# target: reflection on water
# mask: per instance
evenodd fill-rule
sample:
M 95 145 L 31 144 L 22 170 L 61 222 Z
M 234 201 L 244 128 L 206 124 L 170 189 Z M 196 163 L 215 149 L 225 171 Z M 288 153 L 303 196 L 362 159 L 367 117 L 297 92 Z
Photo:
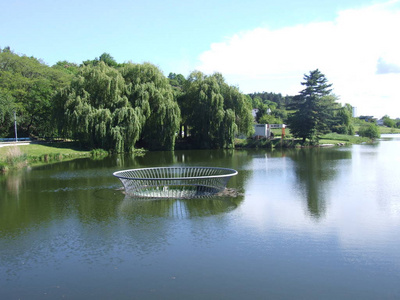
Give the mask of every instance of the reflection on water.
M 122 214 L 126 215 L 135 216 L 164 217 L 180 219 L 185 218 L 201 217 L 220 214 L 228 212 L 236 208 L 243 199 L 243 197 L 239 196 L 235 198 L 225 197 L 219 197 L 195 199 L 139 199 L 126 196 L 121 204 L 119 209 Z
M 0 299 L 84 298 L 89 299 L 180 299 L 221 299 L 395 299 L 400 298 L 400 189 L 400 159 L 398 155 L 400 136 L 383 137 L 378 144 L 325 149 L 315 149 L 227 151 L 195 151 L 151 152 L 142 157 L 128 156 L 114 156 L 98 161 L 83 159 L 38 167 L 0 177 Z M 217 197 L 202 199 L 174 199 L 144 200 L 125 196 L 120 181 L 111 174 L 120 169 L 173 165 L 224 167 L 237 169 L 240 173 L 229 181 L 228 186 L 241 192 L 239 197 Z
M 315 148 L 311 149 L 303 149 L 291 151 L 287 154 L 295 163 L 294 168 L 297 180 L 299 185 L 297 189 L 299 193 L 303 194 L 307 202 L 308 209 L 311 215 L 318 218 L 325 214 L 326 206 L 326 201 L 327 195 L 332 188 L 338 191 L 340 187 L 331 186 L 337 174 L 343 160 L 347 159 L 351 159 L 351 151 L 347 149 L 326 149 Z

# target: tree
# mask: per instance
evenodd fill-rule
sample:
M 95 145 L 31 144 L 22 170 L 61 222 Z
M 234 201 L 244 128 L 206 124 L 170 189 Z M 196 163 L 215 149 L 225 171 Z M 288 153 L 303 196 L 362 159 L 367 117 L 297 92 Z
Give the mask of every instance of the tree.
M 149 63 L 139 64 L 135 64 L 127 63 L 121 70 L 123 76 L 127 85 L 127 96 L 130 103 L 133 107 L 138 108 L 144 117 L 143 130 L 141 139 L 147 147 L 153 150 L 174 150 L 176 135 L 179 129 L 181 118 L 180 110 L 175 98 L 173 90 L 168 80 L 157 67 Z
M 183 117 L 186 126 L 190 128 L 190 133 L 196 147 L 203 148 L 233 148 L 235 135 L 239 132 L 247 135 L 253 130 L 252 126 L 251 103 L 245 95 L 241 94 L 237 88 L 226 84 L 222 75 L 218 73 L 208 76 L 200 72 L 196 71 L 190 74 L 184 86 L 184 94 L 180 100 Z
M 13 124 L 13 114 L 16 109 L 16 106 L 13 98 L 9 93 L 4 91 L 0 89 L 0 137 L 8 136 L 10 132 L 10 128 L 12 128 Z
M 355 133 L 354 127 L 353 124 L 352 111 L 352 107 L 350 104 L 346 104 L 342 107 L 341 107 L 336 111 L 335 116 L 335 120 L 331 129 L 334 133 L 335 132 L 342 134 L 354 135 Z
M 219 139 L 221 131 L 220 128 L 224 119 L 225 111 L 224 112 L 223 101 L 224 101 L 217 78 L 214 76 L 206 76 L 200 72 L 192 72 L 188 78 L 185 90 L 185 102 L 190 109 L 187 111 L 189 115 L 186 118 L 188 124 L 191 129 L 191 135 L 194 140 L 197 147 L 202 148 L 217 148 L 223 146 L 224 141 Z
M 378 126 L 374 123 L 369 123 L 369 124 L 360 128 L 358 134 L 363 137 L 367 137 L 371 139 L 375 139 L 380 137 L 380 134 Z
M 304 143 L 306 139 L 313 141 L 317 139 L 319 135 L 328 131 L 329 131 L 329 123 L 332 118 L 332 112 L 336 97 L 330 93 L 332 84 L 328 84 L 328 82 L 324 75 L 317 69 L 304 76 L 304 82 L 300 83 L 306 87 L 300 93 L 300 94 L 294 97 L 294 102 L 296 103 L 297 111 L 288 117 L 288 122 L 291 132 L 295 137 L 302 138 Z
M 92 148 L 101 148 L 107 150 L 113 150 L 117 152 L 131 152 L 142 131 L 145 119 L 140 108 L 131 106 L 126 95 L 126 87 L 124 79 L 120 72 L 102 62 L 95 66 L 91 65 L 83 67 L 78 77 L 67 87 L 58 93 L 55 98 L 55 103 L 54 118 L 57 120 L 59 132 L 67 136 L 78 140 L 83 144 Z
M 76 64 L 65 60 L 63 61 L 59 61 L 51 67 L 54 69 L 56 69 L 60 70 L 69 75 L 74 75 L 72 76 L 78 75 L 79 71 L 79 66 Z M 72 78 L 71 79 L 72 81 Z
M 60 89 L 68 84 L 73 76 L 58 69 L 49 67 L 39 60 L 33 57 L 20 56 L 7 49 L 0 53 L 0 88 L 14 99 L 15 107 L 19 119 L 18 126 L 22 136 L 51 134 L 54 130 L 54 126 L 50 123 L 50 119 L 52 107 L 52 96 Z
M 101 62 L 102 62 L 111 67 L 118 67 L 119 65 L 112 56 L 108 53 L 103 53 L 98 59 L 97 57 L 93 60 L 87 60 L 82 63 L 85 66 L 91 65 L 93 66 L 97 65 Z
M 387 115 L 386 115 L 381 119 L 383 119 L 383 123 L 385 126 L 393 128 L 396 127 L 396 121 L 392 119 L 389 119 L 391 118 Z
M 99 57 L 99 61 L 101 61 L 108 65 L 109 66 L 113 67 L 117 67 L 118 65 L 118 64 L 112 56 L 108 53 L 104 53 Z
M 89 65 L 82 67 L 79 76 L 66 88 L 57 94 L 55 103 L 54 118 L 58 124 L 59 131 L 66 136 L 71 137 L 92 148 L 100 148 L 117 152 L 132 152 L 138 140 L 151 149 L 169 150 L 173 149 L 180 121 L 180 110 L 175 100 L 171 86 L 158 68 L 148 63 L 140 65 L 128 63 L 118 70 L 101 61 L 95 65 Z

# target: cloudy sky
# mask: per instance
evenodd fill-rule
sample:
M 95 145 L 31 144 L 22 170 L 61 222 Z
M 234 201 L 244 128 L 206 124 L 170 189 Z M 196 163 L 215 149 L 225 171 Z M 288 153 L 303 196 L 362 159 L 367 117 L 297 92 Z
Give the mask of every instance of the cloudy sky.
M 400 0 L 289 0 L 285 1 L 257 0 L 212 0 L 192 1 L 170 0 L 126 1 L 42 0 L 8 0 L 0 3 L 0 47 L 10 46 L 17 53 L 36 57 L 51 65 L 60 60 L 66 60 L 77 63 L 100 56 L 104 52 L 110 53 L 118 62 L 130 61 L 139 63 L 147 61 L 159 66 L 166 76 L 171 72 L 187 75 L 194 70 L 200 70 L 207 74 L 221 72 L 229 84 L 238 86 L 243 93 L 250 93 L 263 91 L 294 95 L 302 89 L 301 83 L 305 74 L 317 68 L 324 73 L 342 102 L 357 106 L 358 115 L 373 115 L 379 118 L 386 114 L 393 118 L 400 116 Z

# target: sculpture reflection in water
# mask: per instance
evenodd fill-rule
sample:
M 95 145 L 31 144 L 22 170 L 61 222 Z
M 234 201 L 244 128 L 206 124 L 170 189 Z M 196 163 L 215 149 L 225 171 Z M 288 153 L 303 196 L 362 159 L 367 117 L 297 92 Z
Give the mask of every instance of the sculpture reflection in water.
M 123 215 L 146 217 L 152 218 L 155 217 L 164 217 L 180 219 L 189 219 L 195 217 L 201 217 L 222 214 L 232 211 L 237 208 L 244 198 L 242 194 L 238 194 L 234 197 L 228 196 L 215 196 L 207 198 L 191 199 L 162 199 L 140 198 L 126 195 L 124 199 L 119 206 L 119 212 Z

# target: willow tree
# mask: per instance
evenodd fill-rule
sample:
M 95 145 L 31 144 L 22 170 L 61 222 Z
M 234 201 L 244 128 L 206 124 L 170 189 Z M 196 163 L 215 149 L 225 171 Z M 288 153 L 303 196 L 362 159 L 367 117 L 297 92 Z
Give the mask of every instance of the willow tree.
M 168 80 L 157 67 L 149 63 L 139 64 L 128 63 L 120 70 L 124 78 L 127 86 L 127 97 L 131 106 L 136 108 L 144 118 L 143 130 L 140 138 L 149 149 L 174 150 L 176 135 L 179 129 L 180 119 L 180 109 L 175 99 L 173 90 Z
M 221 74 L 217 73 L 207 76 L 197 71 L 190 74 L 184 86 L 184 96 L 181 100 L 181 105 L 184 113 L 183 117 L 186 121 L 186 125 L 190 128 L 190 135 L 195 145 L 200 148 L 229 148 L 233 147 L 235 135 L 239 132 L 249 134 L 252 129 L 251 104 L 246 102 L 246 97 L 239 92 L 237 88 L 226 84 Z
M 238 88 L 233 86 L 230 86 L 223 81 L 222 80 L 221 85 L 222 92 L 224 99 L 224 106 L 225 110 L 231 110 L 234 115 L 234 121 L 237 127 L 237 132 L 246 136 L 250 136 L 254 131 L 253 124 L 252 108 L 251 99 L 250 99 L 240 92 Z
M 77 79 L 72 82 L 70 86 L 58 93 L 56 97 L 55 116 L 59 126 L 59 131 L 78 140 L 92 148 L 101 148 L 118 152 L 131 152 L 141 133 L 146 119 L 141 109 L 137 107 L 133 107 L 126 96 L 126 87 L 124 79 L 119 71 L 109 66 L 102 62 L 95 66 L 90 65 L 83 67 Z

